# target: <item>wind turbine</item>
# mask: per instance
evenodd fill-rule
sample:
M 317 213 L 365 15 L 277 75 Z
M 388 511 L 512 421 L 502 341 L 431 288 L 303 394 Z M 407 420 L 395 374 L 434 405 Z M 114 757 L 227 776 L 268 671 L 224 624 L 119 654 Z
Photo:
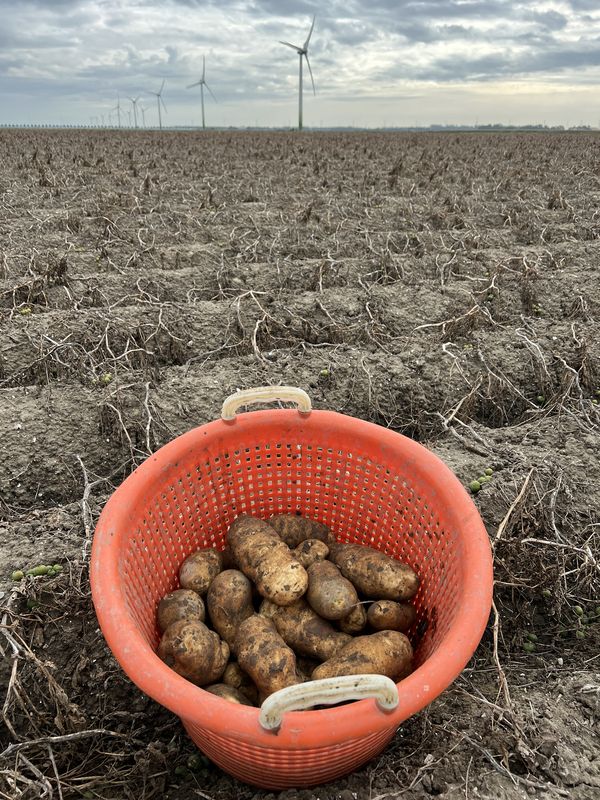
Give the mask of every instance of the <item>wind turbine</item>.
M 118 126 L 120 129 L 121 127 L 121 111 L 120 100 L 120 96 L 118 96 L 118 101 L 117 105 L 111 110 L 117 112 Z
M 142 123 L 143 128 L 146 128 L 145 117 L 145 111 L 149 109 L 140 106 L 140 110 L 142 114 L 143 124 Z
M 308 47 L 315 23 L 316 14 L 313 19 L 309 33 L 303 46 L 297 46 L 283 40 L 279 42 L 295 50 L 299 56 L 299 120 L 298 129 L 302 130 L 303 126 L 302 113 L 303 89 L 303 58 L 306 58 L 306 62 L 309 70 L 313 89 L 313 94 L 316 94 L 314 81 L 308 57 Z
M 205 129 L 205 121 L 204 98 L 204 88 L 205 86 L 215 101 L 217 102 L 215 97 L 212 91 L 208 85 L 205 80 L 205 58 L 203 55 L 203 67 L 202 76 L 200 80 L 186 87 L 186 88 L 190 89 L 200 85 L 201 97 L 202 119 L 202 128 Z
M 128 97 L 133 106 L 134 124 L 134 125 L 136 129 L 138 128 L 137 113 L 137 102 L 138 102 L 140 98 L 139 96 L 135 98 Z
M 162 99 L 162 94 L 164 87 L 166 78 L 165 80 L 164 78 L 159 92 L 155 92 L 148 90 L 148 93 L 156 96 L 157 100 L 158 111 L 159 123 L 159 127 L 162 131 L 161 103 L 166 113 L 167 110 L 163 100 Z

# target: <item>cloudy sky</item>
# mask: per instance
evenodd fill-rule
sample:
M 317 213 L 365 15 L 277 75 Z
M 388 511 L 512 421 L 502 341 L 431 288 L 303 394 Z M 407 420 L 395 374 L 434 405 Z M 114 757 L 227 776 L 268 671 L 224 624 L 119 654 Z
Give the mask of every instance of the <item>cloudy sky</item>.
M 318 15 L 309 51 L 317 90 L 316 97 L 305 90 L 305 124 L 362 126 L 494 122 L 600 125 L 600 0 L 422 0 L 332 0 L 326 3 L 295 0 L 0 0 L 0 123 L 89 123 L 91 117 L 108 119 L 120 93 L 124 109 L 132 105 L 123 98 L 141 94 L 147 124 L 157 123 L 156 100 L 147 90 L 157 91 L 165 78 L 166 124 L 199 124 L 199 89 L 186 90 L 186 85 L 200 78 L 203 54 L 206 58 L 206 80 L 219 102 L 207 99 L 208 125 L 291 125 L 297 122 L 298 56 L 277 42 L 280 38 L 299 45 L 305 40 L 313 13 Z

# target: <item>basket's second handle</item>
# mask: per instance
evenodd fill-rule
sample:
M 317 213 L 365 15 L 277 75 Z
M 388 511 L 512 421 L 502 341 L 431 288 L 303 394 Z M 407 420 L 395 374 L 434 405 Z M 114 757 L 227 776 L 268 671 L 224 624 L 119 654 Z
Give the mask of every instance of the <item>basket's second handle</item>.
M 398 689 L 395 683 L 387 676 L 372 674 L 349 675 L 306 682 L 281 689 L 268 697 L 261 706 L 259 717 L 260 724 L 265 730 L 276 731 L 281 725 L 283 714 L 288 711 L 310 708 L 322 704 L 329 705 L 346 701 L 374 697 L 380 709 L 388 712 L 394 710 L 399 702 Z
M 310 398 L 306 392 L 300 388 L 289 386 L 270 386 L 253 388 L 236 392 L 225 399 L 222 409 L 221 416 L 224 421 L 231 421 L 235 419 L 236 411 L 242 406 L 254 403 L 266 403 L 277 401 L 293 402 L 297 404 L 300 413 L 309 413 L 312 407 Z

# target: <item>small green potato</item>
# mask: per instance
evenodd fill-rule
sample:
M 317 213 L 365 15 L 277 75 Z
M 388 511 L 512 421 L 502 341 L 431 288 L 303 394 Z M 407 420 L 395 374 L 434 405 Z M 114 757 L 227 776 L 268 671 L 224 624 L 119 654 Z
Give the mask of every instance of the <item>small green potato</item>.
M 493 469 L 488 467 L 488 468 L 485 469 L 484 472 L 486 476 L 492 476 L 494 471 Z
M 538 640 L 538 638 L 536 634 L 532 632 L 528 632 L 527 635 L 527 639 L 532 642 L 537 642 Z
M 586 634 L 584 630 L 582 629 L 580 629 L 576 631 L 576 635 L 575 633 L 577 639 L 584 639 L 586 636 Z
M 584 615 L 584 611 L 582 607 L 580 606 L 575 606 L 573 610 L 576 615 L 581 617 Z
M 544 598 L 550 598 L 552 594 L 550 589 L 546 588 L 544 588 L 541 593 Z
M 14 581 L 19 581 L 23 579 L 24 577 L 24 572 L 21 570 L 15 570 L 11 575 L 11 579 Z
M 524 651 L 531 653 L 535 652 L 536 647 L 534 643 L 530 641 L 525 641 L 522 646 Z
M 470 482 L 469 487 L 472 493 L 476 493 L 480 491 L 481 489 L 481 484 L 478 480 L 474 480 Z

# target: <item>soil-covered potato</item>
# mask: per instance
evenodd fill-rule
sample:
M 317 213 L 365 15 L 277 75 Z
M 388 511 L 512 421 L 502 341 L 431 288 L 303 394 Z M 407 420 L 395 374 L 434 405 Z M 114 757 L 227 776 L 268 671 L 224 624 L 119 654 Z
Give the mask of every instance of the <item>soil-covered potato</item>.
M 256 614 L 241 622 L 235 642 L 235 648 L 240 667 L 249 675 L 259 690 L 261 699 L 282 688 L 302 682 L 302 677 L 298 674 L 295 654 L 278 633 L 273 620 L 261 615 Z
M 212 581 L 222 569 L 222 553 L 213 548 L 207 548 L 192 553 L 182 564 L 179 571 L 179 580 L 182 588 L 190 589 L 202 595 L 206 594 Z
M 208 629 L 203 622 L 192 620 L 179 620 L 168 627 L 161 639 L 158 650 L 159 657 L 176 672 L 201 687 L 220 680 L 228 661 L 230 652 L 228 645 L 220 639 L 217 633 Z
M 219 683 L 208 686 L 205 686 L 204 689 L 209 692 L 230 702 L 237 704 L 250 706 L 254 705 L 242 692 L 230 686 L 223 683 Z
M 280 537 L 291 549 L 295 548 L 304 541 L 308 539 L 316 539 L 328 543 L 335 540 L 328 527 L 321 523 L 307 517 L 290 514 L 279 514 L 273 516 L 267 520 L 269 525 L 277 532 Z
M 370 626 L 376 630 L 390 630 L 405 631 L 409 629 L 416 619 L 416 610 L 411 604 L 405 603 L 399 603 L 389 600 L 380 600 L 370 605 L 367 612 L 367 619 Z
M 217 575 L 212 582 L 207 594 L 207 604 L 209 616 L 214 628 L 232 649 L 238 627 L 243 620 L 255 613 L 252 601 L 252 585 L 248 578 L 238 570 L 225 570 Z
M 221 681 L 225 684 L 237 690 L 249 699 L 254 706 L 258 701 L 258 690 L 250 677 L 240 666 L 237 662 L 230 662 L 225 669 Z
M 358 544 L 348 544 L 332 543 L 329 558 L 338 567 L 343 575 L 354 584 L 357 590 L 369 598 L 401 601 L 410 599 L 416 594 L 419 584 L 418 577 L 410 567 L 375 549 Z
M 177 621 L 184 619 L 195 620 L 202 622 L 205 620 L 205 607 L 204 602 L 200 595 L 193 591 L 188 589 L 178 589 L 167 594 L 159 601 L 157 612 L 157 621 L 159 629 L 163 632 L 172 624 Z
M 273 620 L 278 632 L 286 643 L 299 655 L 323 661 L 330 659 L 344 647 L 351 639 L 349 635 L 336 630 L 313 610 L 303 598 L 293 604 L 285 607 L 277 606 L 269 601 L 264 601 L 261 607 L 261 613 Z
M 323 618 L 329 620 L 340 620 L 348 615 L 359 600 L 356 590 L 352 583 L 342 575 L 337 566 L 329 561 L 316 561 L 308 567 L 308 588 L 306 598 L 311 607 Z
M 318 561 L 322 561 L 326 559 L 329 553 L 329 548 L 325 542 L 317 539 L 307 539 L 292 550 L 293 554 L 306 570 L 312 564 Z
M 228 533 L 228 542 L 234 557 L 245 575 L 251 579 L 262 596 L 282 606 L 289 605 L 305 594 L 308 584 L 308 575 L 304 568 L 270 525 L 259 519 L 242 514 L 232 524 Z
M 367 623 L 367 613 L 364 606 L 360 603 L 356 604 L 350 612 L 350 613 L 340 620 L 339 623 L 340 630 L 353 636 L 361 632 L 365 627 Z
M 366 674 L 382 674 L 396 681 L 405 676 L 410 668 L 413 655 L 412 647 L 407 637 L 402 632 L 386 630 L 354 638 L 335 656 L 317 667 L 312 674 L 312 680 L 345 675 Z

